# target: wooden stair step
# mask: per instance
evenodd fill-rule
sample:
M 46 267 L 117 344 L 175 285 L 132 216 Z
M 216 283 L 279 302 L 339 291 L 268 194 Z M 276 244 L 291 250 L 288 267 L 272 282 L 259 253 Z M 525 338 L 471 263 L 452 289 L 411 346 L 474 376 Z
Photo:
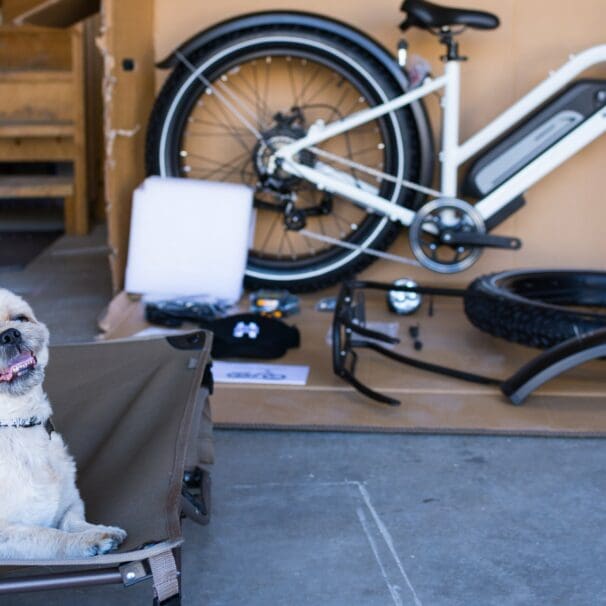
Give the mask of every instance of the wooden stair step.
M 74 191 L 74 185 L 73 178 L 69 176 L 41 175 L 14 176 L 12 175 L 0 175 L 0 198 L 23 198 L 68 197 L 73 195 Z
M 74 124 L 71 122 L 36 122 L 0 121 L 0 138 L 42 138 L 59 137 L 61 138 L 74 136 Z
M 15 82 L 20 84 L 25 83 L 45 83 L 49 81 L 54 82 L 59 82 L 72 83 L 74 76 L 70 70 L 59 70 L 29 69 L 0 69 L 0 82 Z

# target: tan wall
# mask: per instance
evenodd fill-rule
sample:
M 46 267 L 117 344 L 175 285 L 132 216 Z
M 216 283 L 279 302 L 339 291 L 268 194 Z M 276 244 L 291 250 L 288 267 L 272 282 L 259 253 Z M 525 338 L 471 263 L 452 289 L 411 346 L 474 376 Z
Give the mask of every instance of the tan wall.
M 591 45 L 606 43 L 606 2 L 602 0 L 465 0 L 464 6 L 496 12 L 501 19 L 502 26 L 494 32 L 467 31 L 460 39 L 463 53 L 471 58 L 463 66 L 461 135 L 466 138 L 548 75 L 549 71 L 566 61 L 569 55 Z M 488 251 L 472 270 L 453 279 L 467 281 L 473 274 L 518 266 L 554 266 L 606 268 L 606 245 L 605 241 L 606 203 L 603 178 L 606 174 L 606 138 L 602 138 L 583 151 L 561 168 L 534 187 L 527 195 L 529 204 L 499 228 L 498 233 L 521 236 L 525 244 L 521 252 Z M 358 0 L 290 2 L 273 2 L 265 0 L 223 0 L 219 2 L 184 0 L 155 0 L 155 53 L 159 60 L 188 37 L 218 21 L 247 12 L 280 8 L 313 11 L 349 22 L 380 40 L 390 49 L 394 49 L 400 36 L 397 26 L 402 17 L 399 11 L 399 0 Z M 435 71 L 439 71 L 441 48 L 430 34 L 414 30 L 407 35 L 413 53 L 420 54 L 431 61 Z M 370 271 L 373 277 L 387 278 L 415 274 L 408 267 L 381 262 Z M 391 251 L 409 253 L 403 238 Z M 591 73 L 606 78 L 606 66 Z M 444 4 L 456 6 L 456 1 L 442 0 Z M 431 107 L 432 116 L 436 119 L 436 107 Z M 425 271 L 417 274 L 426 278 L 430 275 Z M 164 75 L 158 73 L 158 85 Z

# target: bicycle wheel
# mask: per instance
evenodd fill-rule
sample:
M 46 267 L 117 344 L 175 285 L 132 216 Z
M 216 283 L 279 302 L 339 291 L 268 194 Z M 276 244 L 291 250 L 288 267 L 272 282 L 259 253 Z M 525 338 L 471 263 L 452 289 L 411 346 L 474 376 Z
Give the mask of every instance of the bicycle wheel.
M 464 300 L 465 312 L 471 323 L 481 330 L 510 341 L 538 348 L 549 348 L 568 339 L 602 328 L 606 327 L 606 272 L 595 272 L 523 270 L 503 272 L 479 277 L 468 287 Z
M 368 266 L 374 257 L 300 234 L 292 216 L 302 217 L 308 231 L 339 240 L 383 251 L 396 237 L 399 227 L 383 216 L 373 214 L 343 198 L 317 190 L 312 184 L 282 171 L 269 175 L 267 165 L 272 150 L 303 137 L 313 123 L 334 121 L 356 111 L 382 103 L 402 92 L 381 64 L 351 42 L 311 28 L 267 25 L 248 31 L 241 31 L 197 52 L 174 69 L 159 94 L 150 119 L 146 153 L 148 173 L 248 184 L 255 190 L 256 225 L 246 271 L 247 286 L 281 286 L 297 292 L 323 288 Z M 418 180 L 419 169 L 419 139 L 409 110 L 400 110 L 351 130 L 298 154 L 298 161 L 376 193 L 395 204 L 411 206 L 416 193 L 382 176 L 370 175 L 351 164 L 362 165 L 396 179 Z

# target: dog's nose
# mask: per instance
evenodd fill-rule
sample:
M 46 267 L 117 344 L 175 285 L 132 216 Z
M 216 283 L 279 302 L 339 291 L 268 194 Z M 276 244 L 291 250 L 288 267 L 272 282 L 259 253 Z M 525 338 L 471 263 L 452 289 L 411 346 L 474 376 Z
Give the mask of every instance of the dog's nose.
M 18 345 L 21 343 L 22 339 L 20 331 L 14 328 L 10 328 L 0 334 L 0 345 Z

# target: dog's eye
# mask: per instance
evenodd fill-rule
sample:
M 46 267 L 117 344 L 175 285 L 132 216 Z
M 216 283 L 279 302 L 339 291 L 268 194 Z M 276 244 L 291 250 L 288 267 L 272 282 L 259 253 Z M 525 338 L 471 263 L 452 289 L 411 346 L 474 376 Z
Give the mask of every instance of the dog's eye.
M 30 321 L 29 317 L 23 314 L 20 314 L 12 318 L 12 321 L 23 322 L 28 322 Z

